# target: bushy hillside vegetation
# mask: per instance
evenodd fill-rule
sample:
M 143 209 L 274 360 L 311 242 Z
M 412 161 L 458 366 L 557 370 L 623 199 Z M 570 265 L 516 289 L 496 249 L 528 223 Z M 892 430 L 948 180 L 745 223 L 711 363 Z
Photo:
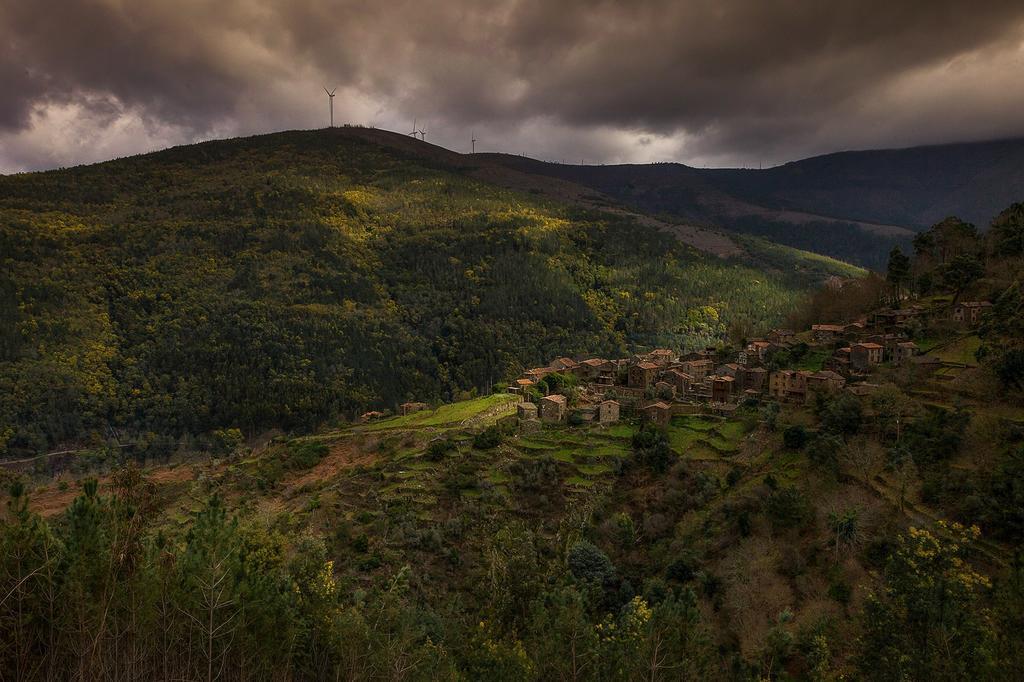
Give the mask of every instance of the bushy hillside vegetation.
M 129 440 L 155 452 L 171 450 L 179 437 L 234 426 L 250 433 L 272 427 L 309 427 L 337 415 L 411 399 L 438 400 L 489 387 L 523 366 L 574 352 L 614 355 L 650 345 L 695 346 L 721 338 L 731 329 L 759 330 L 783 317 L 805 287 L 832 272 L 849 272 L 843 265 L 766 252 L 775 273 L 704 256 L 627 217 L 560 204 L 473 180 L 453 168 L 374 143 L 353 131 L 341 129 L 210 143 L 86 167 L 0 179 L 0 452 L 30 454 L 69 440 Z
M 0 607 L 0 670 L 17 679 L 130 677 L 163 679 L 538 680 L 661 680 L 1014 679 L 1024 657 L 1020 641 L 1022 590 L 1020 554 L 990 540 L 994 530 L 1019 534 L 1020 502 L 1009 487 L 1020 478 L 1020 414 L 1001 419 L 984 404 L 953 410 L 946 397 L 917 399 L 890 385 L 863 404 L 847 394 L 812 405 L 745 406 L 730 417 L 677 415 L 662 431 L 628 421 L 608 427 L 552 425 L 525 434 L 505 425 L 515 396 L 478 398 L 419 413 L 297 438 L 280 437 L 257 452 L 237 444 L 213 458 L 154 468 L 147 476 L 131 466 L 94 480 L 95 466 L 36 488 L 16 480 L 0 523 Z M 980 444 L 1015 452 L 1016 469 L 998 479 L 1007 516 L 985 521 L 983 539 L 977 527 L 946 522 L 921 490 L 916 473 L 971 467 Z
M 520 395 L 492 394 L 398 416 L 245 442 L 236 429 L 219 430 L 208 444 L 138 468 L 130 455 L 107 451 L 68 459 L 55 479 L 49 461 L 0 474 L 8 492 L 0 516 L 0 675 L 14 679 L 583 680 L 630 682 L 637 680 L 1017 680 L 1024 665 L 1024 353 L 1024 308 L 1018 284 L 1024 271 L 1024 204 L 1003 211 L 985 236 L 957 219 L 945 220 L 919 235 L 912 259 L 893 251 L 887 274 L 823 288 L 808 302 L 793 343 L 768 358 L 769 369 L 818 368 L 845 340 L 818 341 L 806 326 L 823 319 L 843 323 L 897 304 L 919 312 L 899 331 L 915 341 L 925 363 L 886 360 L 851 378 L 846 389 L 815 391 L 802 399 L 744 398 L 727 411 L 701 400 L 656 426 L 628 408 L 615 423 L 585 422 L 577 383 L 556 372 L 542 384 L 563 393 L 572 411 L 564 421 L 538 423 L 517 417 Z M 956 301 L 996 301 L 975 324 L 950 320 Z M 765 258 L 789 259 L 788 250 L 755 244 Z

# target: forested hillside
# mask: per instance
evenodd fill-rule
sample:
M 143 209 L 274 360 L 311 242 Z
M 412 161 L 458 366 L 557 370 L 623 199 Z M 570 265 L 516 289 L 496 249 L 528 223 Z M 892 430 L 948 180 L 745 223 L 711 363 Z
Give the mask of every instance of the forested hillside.
M 582 166 L 553 164 L 503 155 L 488 156 L 491 160 L 529 173 L 551 176 L 591 187 L 640 210 L 669 215 L 692 222 L 760 236 L 776 242 L 829 255 L 879 270 L 884 267 L 889 249 L 896 245 L 908 250 L 913 233 L 952 215 L 983 227 L 1003 209 L 1024 194 L 1024 139 L 974 143 L 836 153 L 802 160 L 763 170 L 741 169 L 700 169 L 672 163 L 640 165 Z
M 850 220 L 901 226 L 919 230 L 952 215 L 981 227 L 987 226 L 1005 207 L 1018 200 L 1024 189 L 1024 138 L 982 142 L 834 153 L 789 163 L 760 172 L 731 170 L 711 171 L 710 175 L 729 190 L 770 206 L 786 206 L 821 215 Z
M 336 129 L 209 143 L 86 167 L 0 178 L 0 454 L 25 456 L 68 442 L 130 441 L 151 454 L 171 450 L 180 438 L 236 426 L 248 434 L 272 427 L 310 427 L 326 419 L 412 399 L 437 400 L 483 390 L 529 363 L 582 351 L 608 355 L 660 344 L 686 348 L 780 321 L 803 290 L 833 272 L 851 273 L 844 265 L 750 242 L 750 259 L 726 261 L 707 256 L 624 214 L 601 212 L 474 180 L 452 165 L 374 142 L 364 131 Z
M 84 240 L 60 244 L 77 259 L 63 261 L 53 241 L 24 242 L 48 259 L 43 278 L 19 280 L 39 301 L 7 309 L 21 326 L 40 320 L 38 346 L 7 331 L 3 346 L 18 401 L 54 367 L 79 371 L 99 416 L 126 432 L 152 408 L 153 441 L 129 452 L 102 444 L 69 457 L 3 463 L 0 479 L 0 677 L 13 679 L 400 680 L 599 680 L 1017 680 L 1024 663 L 1024 346 L 1024 204 L 1009 206 L 985 232 L 951 218 L 919 234 L 911 258 L 894 249 L 885 278 L 871 276 L 820 288 L 788 319 L 794 328 L 761 360 L 756 340 L 744 348 L 745 365 L 768 374 L 767 383 L 722 402 L 663 383 L 632 387 L 633 369 L 658 368 L 637 356 L 607 382 L 551 370 L 535 386 L 307 431 L 298 406 L 313 405 L 311 420 L 374 386 L 361 372 L 402 379 L 396 363 L 431 377 L 415 346 L 432 322 L 408 319 L 414 309 L 442 316 L 431 351 L 446 347 L 449 368 L 470 367 L 478 354 L 457 336 L 505 323 L 523 329 L 525 342 L 504 352 L 532 354 L 539 338 L 626 345 L 680 330 L 662 326 L 674 293 L 716 303 L 682 324 L 708 339 L 726 318 L 760 320 L 772 311 L 741 306 L 740 286 L 782 308 L 787 280 L 681 250 L 666 234 L 497 193 L 490 214 L 460 223 L 472 192 L 494 191 L 436 169 L 402 167 L 392 185 L 378 178 L 336 195 L 341 243 L 316 230 L 273 229 L 280 204 L 255 189 L 256 237 L 233 242 L 257 265 L 237 284 L 229 250 L 198 239 L 209 219 L 131 235 L 135 242 L 175 245 L 135 252 L 110 237 L 91 251 L 86 217 L 50 230 Z M 251 405 L 250 419 L 294 419 L 292 432 L 247 439 L 232 427 L 183 444 L 167 459 L 165 424 L 208 429 Z M 519 302 L 514 271 L 466 285 L 441 284 L 489 270 L 464 254 L 502 243 L 503 229 L 513 234 L 504 256 L 546 288 Z M 59 412 L 60 386 L 41 393 L 53 402 L 14 414 L 32 426 Z M 705 361 L 740 374 L 740 348 L 722 341 Z M 350 298 L 336 304 L 319 263 L 333 258 Z M 440 182 L 443 210 L 433 219 L 412 187 Z M 790 251 L 742 241 L 764 263 L 798 265 Z M 392 156 L 362 144 L 340 145 L 349 163 L 367 153 L 384 169 Z M 574 292 L 586 265 L 598 298 L 552 298 L 550 291 Z M 880 351 L 872 364 L 844 368 L 843 354 L 870 345 Z M 56 294 L 73 279 L 87 307 L 78 311 Z M 780 391 L 778 377 L 806 376 L 802 392 Z M 292 178 L 290 203 L 301 204 L 311 181 Z M 398 231 L 447 236 L 401 246 Z M 602 281 L 612 281 L 624 300 L 602 305 Z M 568 413 L 534 417 L 556 397 Z M 347 320 L 384 320 L 389 326 L 347 328 Z M 156 158 L 177 174 L 180 150 Z M 100 267 L 118 252 L 120 280 Z M 408 347 L 368 332 L 404 333 Z M 154 198 L 181 185 L 152 181 Z M 914 351 L 896 356 L 868 337 Z M 588 327 L 583 311 L 613 311 Z M 622 407 L 602 420 L 594 402 Z M 200 281 L 209 299 L 183 288 Z M 166 281 L 156 295 L 135 294 Z M 475 343 L 512 343 L 496 335 Z

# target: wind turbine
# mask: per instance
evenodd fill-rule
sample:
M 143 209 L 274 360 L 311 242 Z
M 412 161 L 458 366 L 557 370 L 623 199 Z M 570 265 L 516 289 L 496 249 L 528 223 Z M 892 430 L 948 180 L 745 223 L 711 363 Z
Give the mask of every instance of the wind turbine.
M 334 128 L 333 119 L 333 100 L 335 95 L 336 89 L 332 90 L 328 90 L 324 87 L 325 92 L 329 96 L 330 110 L 330 127 Z
M 421 128 L 418 132 L 420 133 L 422 141 L 424 141 L 425 143 L 426 135 L 426 130 Z
M 414 118 L 414 123 L 412 129 L 412 131 L 408 134 L 416 138 L 420 131 L 417 128 L 417 119 Z
M 475 144 L 477 140 L 472 132 L 471 133 L 471 139 L 472 151 L 471 153 L 475 154 Z

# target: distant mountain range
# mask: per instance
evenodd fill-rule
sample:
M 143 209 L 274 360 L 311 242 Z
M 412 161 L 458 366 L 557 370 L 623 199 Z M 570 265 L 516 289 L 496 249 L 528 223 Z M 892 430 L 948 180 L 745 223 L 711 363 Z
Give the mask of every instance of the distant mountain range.
M 1024 138 L 998 141 L 837 153 L 801 160 L 765 170 L 725 169 L 698 169 L 679 164 L 584 166 L 555 164 L 504 154 L 477 154 L 484 159 L 526 173 L 557 178 L 596 190 L 632 209 L 698 225 L 760 235 L 780 243 L 814 251 L 875 268 L 883 267 L 891 245 L 907 246 L 914 233 L 952 214 L 986 229 L 991 219 L 1009 204 L 1024 199 Z

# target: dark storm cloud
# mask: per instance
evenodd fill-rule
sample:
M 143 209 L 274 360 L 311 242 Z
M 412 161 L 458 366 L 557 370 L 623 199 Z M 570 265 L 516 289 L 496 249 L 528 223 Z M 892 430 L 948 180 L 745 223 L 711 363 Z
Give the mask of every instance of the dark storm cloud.
M 898 145 L 930 140 L 929 136 L 958 138 L 1023 133 L 1007 92 L 1020 76 L 1024 6 L 1019 0 L 976 3 L 946 1 L 644 0 L 351 1 L 347 0 L 56 0 L 0 0 L 0 164 L 30 165 L 56 158 L 47 127 L 78 130 L 77 138 L 102 140 L 102 149 L 132 151 L 157 145 L 206 135 L 320 125 L 319 84 L 340 85 L 339 115 L 401 129 L 414 115 L 431 122 L 432 140 L 450 143 L 474 125 L 499 145 L 530 145 L 533 151 L 616 159 L 642 152 L 725 159 L 766 156 L 778 159 L 849 145 Z M 957 97 L 974 102 L 970 117 L 956 107 Z

